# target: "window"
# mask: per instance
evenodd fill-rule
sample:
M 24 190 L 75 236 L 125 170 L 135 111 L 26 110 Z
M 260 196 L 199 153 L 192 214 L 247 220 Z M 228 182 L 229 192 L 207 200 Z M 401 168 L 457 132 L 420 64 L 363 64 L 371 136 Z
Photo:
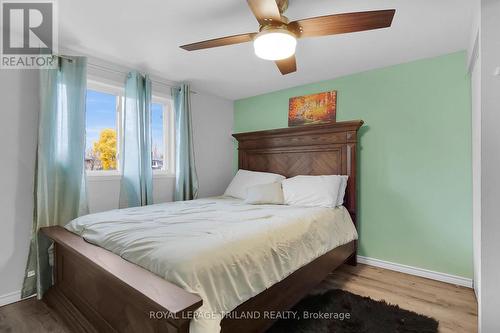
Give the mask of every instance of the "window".
M 173 134 L 173 115 L 171 111 L 171 104 L 169 100 L 156 97 L 153 97 L 153 102 L 151 106 L 151 124 L 152 146 L 152 168 L 155 174 L 160 174 L 173 173 L 174 169 L 173 143 L 174 139 Z
M 88 88 L 86 100 L 86 147 L 85 162 L 86 170 L 95 171 L 112 171 L 118 169 L 118 124 L 118 108 L 121 96 Z
M 163 170 L 166 166 L 164 158 L 165 153 L 165 149 L 164 142 L 165 144 L 164 129 L 164 114 L 163 105 L 158 103 L 153 103 L 151 109 L 152 117 L 151 115 L 152 148 L 152 166 L 153 170 Z
M 85 164 L 88 175 L 93 176 L 109 175 L 113 176 L 120 176 L 119 157 L 122 130 L 121 126 L 121 116 L 123 112 L 123 89 L 93 81 L 89 81 L 87 89 L 86 108 L 86 145 Z M 174 142 L 173 132 L 174 132 L 172 107 L 169 99 L 153 96 L 151 111 L 152 167 L 154 175 L 163 175 L 173 174 L 174 170 Z

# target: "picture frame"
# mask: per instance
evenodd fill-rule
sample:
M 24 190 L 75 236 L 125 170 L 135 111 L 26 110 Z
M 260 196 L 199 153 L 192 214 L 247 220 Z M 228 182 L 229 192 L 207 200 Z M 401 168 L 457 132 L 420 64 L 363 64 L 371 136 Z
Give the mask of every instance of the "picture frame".
M 336 118 L 337 90 L 323 92 L 309 95 L 293 97 L 289 99 L 288 125 L 289 127 L 316 124 L 335 122 Z

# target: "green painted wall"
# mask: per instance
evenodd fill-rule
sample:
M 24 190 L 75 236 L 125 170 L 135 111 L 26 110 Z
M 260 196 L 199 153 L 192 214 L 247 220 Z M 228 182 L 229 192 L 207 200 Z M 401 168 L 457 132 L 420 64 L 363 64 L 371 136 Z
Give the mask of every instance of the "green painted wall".
M 337 121 L 361 119 L 366 122 L 360 133 L 359 170 L 359 194 L 360 255 L 470 278 L 472 277 L 472 207 L 470 82 L 466 70 L 466 56 L 465 51 L 453 54 L 365 72 L 332 80 L 293 88 L 235 101 L 234 132 L 240 132 L 287 127 L 288 101 L 290 97 L 331 90 L 338 90 Z

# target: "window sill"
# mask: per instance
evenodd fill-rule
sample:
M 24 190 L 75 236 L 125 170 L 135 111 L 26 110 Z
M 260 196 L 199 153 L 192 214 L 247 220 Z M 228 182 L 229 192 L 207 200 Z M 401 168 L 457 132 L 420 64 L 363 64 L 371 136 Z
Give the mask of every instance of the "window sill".
M 175 174 L 164 172 L 153 172 L 153 179 L 173 178 L 175 178 Z
M 95 173 L 93 174 L 87 174 L 86 178 L 88 182 L 93 182 L 112 181 L 117 181 L 121 180 L 122 176 L 121 174 L 101 174 Z M 175 178 L 175 174 L 167 173 L 153 173 L 152 178 L 155 179 L 168 179 L 172 178 L 173 179 Z
M 121 174 L 113 174 L 105 173 L 101 174 L 97 173 L 88 174 L 88 172 L 86 177 L 88 182 L 93 182 L 112 181 L 118 181 L 122 178 Z

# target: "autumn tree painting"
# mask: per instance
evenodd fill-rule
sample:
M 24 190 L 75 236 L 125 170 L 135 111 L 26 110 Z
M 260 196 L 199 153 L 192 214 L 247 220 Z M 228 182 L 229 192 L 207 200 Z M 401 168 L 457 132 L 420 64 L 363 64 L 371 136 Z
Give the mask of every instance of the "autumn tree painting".
M 288 122 L 289 126 L 296 126 L 308 124 L 314 124 L 330 122 L 335 122 L 336 117 L 336 113 L 337 91 L 332 91 L 310 95 L 290 98 L 289 103 L 289 111 Z

